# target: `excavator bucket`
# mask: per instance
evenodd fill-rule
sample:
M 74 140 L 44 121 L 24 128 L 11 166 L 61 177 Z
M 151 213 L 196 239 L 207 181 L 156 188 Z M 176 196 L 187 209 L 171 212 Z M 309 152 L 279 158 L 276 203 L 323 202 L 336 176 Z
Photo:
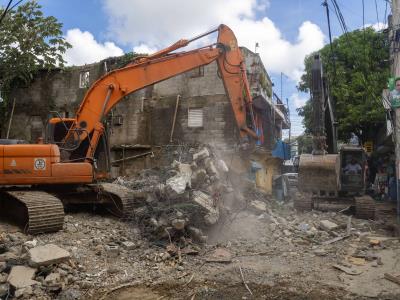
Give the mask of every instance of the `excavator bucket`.
M 318 197 L 337 197 L 339 188 L 338 181 L 339 177 L 338 176 L 339 156 L 336 154 L 316 155 L 304 154 L 300 156 L 298 180 L 298 187 L 300 191 L 310 193 Z

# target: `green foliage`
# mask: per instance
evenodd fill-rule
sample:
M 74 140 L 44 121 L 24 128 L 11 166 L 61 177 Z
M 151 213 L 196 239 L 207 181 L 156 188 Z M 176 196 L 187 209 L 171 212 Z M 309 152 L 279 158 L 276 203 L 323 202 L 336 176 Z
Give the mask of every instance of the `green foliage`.
M 382 90 L 386 87 L 389 70 L 387 63 L 389 56 L 389 50 L 386 41 L 386 37 L 383 33 L 374 31 L 371 27 L 364 30 L 356 30 L 333 40 L 333 56 L 329 44 L 323 47 L 319 52 L 322 58 L 324 70 L 329 79 L 331 99 L 335 105 L 336 118 L 339 124 L 339 138 L 346 140 L 351 132 L 355 132 L 364 140 L 370 138 L 374 131 L 384 120 L 384 111 L 381 101 Z M 311 65 L 314 53 L 305 58 L 305 72 L 302 76 L 298 87 L 299 91 L 308 92 L 311 75 Z M 311 129 L 311 106 L 308 101 L 305 106 L 297 111 L 304 117 L 304 125 L 309 133 Z M 335 61 L 336 73 L 334 66 L 333 61 Z
M 140 57 L 144 57 L 148 55 L 146 54 L 141 54 L 133 52 L 130 52 L 126 53 L 122 56 L 118 58 L 118 62 L 116 66 L 117 70 L 119 68 L 125 67 L 128 64 L 132 62 L 136 59 Z
M 312 122 L 312 105 L 311 100 L 308 100 L 303 107 L 297 108 L 296 110 L 298 114 L 298 115 L 303 117 L 303 124 L 305 128 L 305 133 L 307 134 L 311 134 Z
M 45 17 L 41 10 L 41 6 L 34 1 L 29 1 L 18 6 L 16 10 L 9 11 L 0 25 L 0 81 L 2 96 L 6 101 L 1 105 L 0 112 L 0 123 L 4 124 L 4 114 L 7 107 L 7 95 L 11 85 L 25 85 L 29 83 L 37 71 L 45 69 L 49 70 L 58 67 L 63 67 L 65 62 L 62 55 L 67 49 L 71 47 L 64 39 L 62 35 L 62 24 L 58 22 L 56 18 L 52 17 Z M 3 14 L 4 8 L 0 8 L 0 15 Z
M 297 140 L 298 144 L 298 150 L 299 154 L 303 154 L 308 153 L 308 154 L 312 153 L 313 147 L 312 140 L 312 136 L 305 134 L 298 136 L 296 140 Z

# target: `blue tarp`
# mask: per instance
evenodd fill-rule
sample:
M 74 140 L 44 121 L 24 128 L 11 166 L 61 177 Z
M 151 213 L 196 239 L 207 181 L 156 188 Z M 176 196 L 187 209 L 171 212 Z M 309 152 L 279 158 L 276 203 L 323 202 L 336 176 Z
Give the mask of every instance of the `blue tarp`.
M 274 149 L 272 152 L 272 156 L 275 157 L 281 158 L 283 160 L 289 160 L 291 157 L 290 149 L 290 145 L 286 143 L 285 144 L 282 140 L 278 140 L 275 145 Z

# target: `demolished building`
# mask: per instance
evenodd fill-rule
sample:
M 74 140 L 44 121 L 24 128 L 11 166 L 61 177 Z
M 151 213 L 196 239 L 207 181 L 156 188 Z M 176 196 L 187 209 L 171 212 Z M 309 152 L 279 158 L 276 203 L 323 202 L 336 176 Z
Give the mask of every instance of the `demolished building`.
M 139 170 L 152 167 L 160 161 L 152 158 L 157 149 L 168 144 L 209 144 L 223 155 L 232 153 L 232 167 L 242 171 L 249 170 L 249 160 L 242 161 L 242 156 L 233 154 L 238 152 L 239 133 L 229 99 L 225 94 L 223 83 L 218 73 L 217 63 L 212 63 L 150 86 L 127 96 L 112 112 L 109 118 L 109 127 L 114 176 L 135 174 Z M 76 67 L 71 67 L 61 70 L 43 71 L 33 81 L 29 87 L 15 89 L 11 94 L 11 99 L 16 99 L 15 111 L 11 123 L 10 137 L 36 142 L 37 138 L 43 136 L 50 111 L 55 111 L 54 115 L 69 117 L 74 115 L 88 88 L 101 76 L 114 69 L 119 68 L 128 62 L 127 56 L 106 59 L 98 63 Z M 257 184 L 270 194 L 272 188 L 272 177 L 280 171 L 281 159 L 272 157 L 271 153 L 277 140 L 281 138 L 283 129 L 290 127 L 287 112 L 279 99 L 273 100 L 272 83 L 259 55 L 245 48 L 241 48 L 246 61 L 247 73 L 254 101 L 255 114 L 260 139 L 247 157 L 260 163 L 261 169 L 256 171 Z

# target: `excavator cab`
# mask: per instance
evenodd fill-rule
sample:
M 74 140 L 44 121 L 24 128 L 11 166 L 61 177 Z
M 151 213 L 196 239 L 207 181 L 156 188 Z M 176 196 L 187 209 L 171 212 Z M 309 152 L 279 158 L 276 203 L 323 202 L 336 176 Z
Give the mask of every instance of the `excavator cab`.
M 110 171 L 110 151 L 108 141 L 108 130 L 106 129 L 100 138 L 93 158 L 93 163 L 96 173 L 96 179 L 104 179 L 108 178 Z M 76 120 L 73 118 L 68 118 L 56 117 L 50 119 L 46 127 L 45 139 L 45 143 L 54 144 L 61 146 L 66 136 Z M 67 149 L 60 148 L 62 162 L 69 162 L 67 161 L 77 162 L 85 160 L 86 151 L 90 138 L 74 147 L 73 146 Z
M 364 151 L 361 147 L 348 145 L 343 145 L 340 150 L 340 177 L 339 182 L 341 191 L 349 193 L 362 194 L 365 188 L 365 176 L 366 156 Z

